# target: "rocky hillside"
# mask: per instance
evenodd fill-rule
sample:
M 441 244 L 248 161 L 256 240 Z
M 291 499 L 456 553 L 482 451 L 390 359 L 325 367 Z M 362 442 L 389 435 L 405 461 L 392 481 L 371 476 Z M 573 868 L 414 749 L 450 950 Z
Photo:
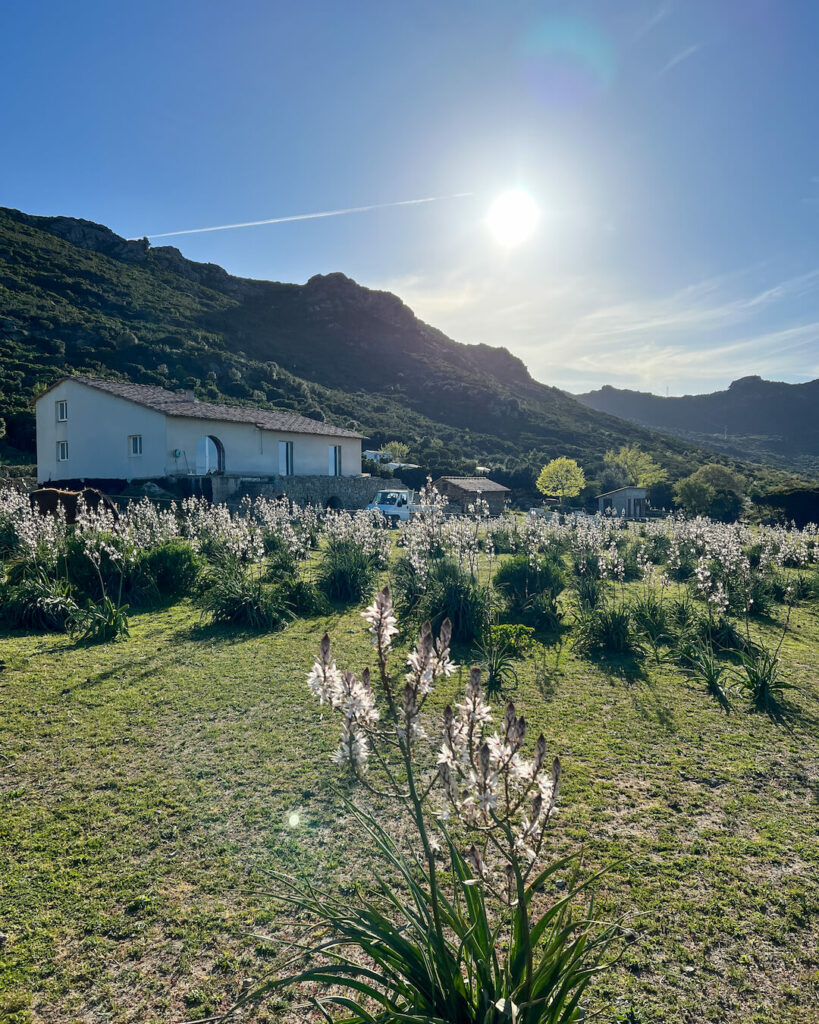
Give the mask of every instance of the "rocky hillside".
M 303 286 L 235 278 L 216 265 L 190 262 L 175 248 L 125 240 L 103 226 L 66 217 L 43 218 L 0 207 L 0 414 L 7 420 L 6 454 L 31 456 L 35 447 L 31 396 L 65 373 L 82 372 L 171 387 L 193 387 L 201 399 L 274 405 L 361 430 L 376 444 L 397 436 L 409 442 L 413 457 L 436 472 L 465 470 L 478 461 L 527 478 L 546 459 L 562 453 L 579 459 L 593 475 L 607 449 L 627 442 L 641 444 L 681 476 L 699 456 L 691 447 L 597 412 L 559 390 L 534 381 L 521 361 L 502 348 L 459 344 L 419 320 L 397 296 L 364 288 L 340 273 L 315 277 Z
M 634 423 L 669 432 L 736 457 L 787 463 L 803 469 L 819 466 L 819 379 L 803 384 L 791 384 L 765 380 L 758 376 L 749 376 L 733 382 L 727 390 L 708 394 L 666 398 L 647 393 L 617 389 L 609 386 L 575 397 L 588 407 L 629 420 Z

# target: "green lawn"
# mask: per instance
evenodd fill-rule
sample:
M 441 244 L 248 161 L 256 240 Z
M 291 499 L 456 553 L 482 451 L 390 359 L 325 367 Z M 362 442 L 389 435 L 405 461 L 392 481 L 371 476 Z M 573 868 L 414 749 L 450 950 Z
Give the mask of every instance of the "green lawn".
M 361 667 L 372 654 L 358 611 L 292 624 L 282 633 L 258 636 L 202 626 L 198 611 L 187 603 L 134 617 L 129 642 L 80 649 L 64 636 L 0 635 L 0 932 L 0 1021 L 165 1022 L 195 1019 L 228 1007 L 242 988 L 265 975 L 276 948 L 261 937 L 293 935 L 293 928 L 261 891 L 266 866 L 314 876 L 343 878 L 366 862 L 341 814 L 338 775 L 327 759 L 336 742 L 336 724 L 313 703 L 304 680 L 323 629 L 330 630 L 340 666 Z M 564 783 L 553 836 L 556 853 L 581 848 L 589 868 L 618 862 L 599 895 L 602 910 L 631 916 L 635 939 L 594 992 L 605 1022 L 816 1022 L 819 1002 L 819 669 L 819 607 L 797 607 L 783 652 L 792 683 L 787 728 L 738 706 L 728 717 L 702 689 L 675 669 L 645 661 L 642 672 L 565 656 L 561 672 L 546 679 L 525 663 L 513 698 L 563 761 Z M 306 1013 L 266 1004 L 257 1020 L 305 1020 Z M 461 672 L 435 697 L 439 708 L 465 683 Z

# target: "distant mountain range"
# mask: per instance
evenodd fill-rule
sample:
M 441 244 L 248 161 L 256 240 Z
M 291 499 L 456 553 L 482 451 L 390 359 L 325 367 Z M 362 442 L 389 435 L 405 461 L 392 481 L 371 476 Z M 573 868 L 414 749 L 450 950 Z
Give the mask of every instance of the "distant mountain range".
M 34 455 L 33 395 L 62 375 L 77 372 L 175 388 L 193 388 L 202 400 L 271 405 L 360 430 L 373 448 L 395 437 L 409 443 L 412 459 L 435 473 L 470 471 L 478 460 L 514 486 L 530 486 L 535 473 L 546 459 L 562 454 L 579 459 L 592 479 L 600 469 L 605 451 L 627 443 L 641 444 L 678 477 L 691 471 L 704 457 L 697 447 L 599 412 L 555 388 L 533 381 L 523 363 L 503 348 L 460 344 L 419 320 L 394 294 L 366 289 L 340 273 L 313 277 L 304 286 L 235 278 L 218 266 L 187 261 L 176 248 L 123 239 L 102 225 L 65 217 L 38 217 L 0 207 L 0 414 L 7 422 L 6 457 Z
M 575 397 L 586 406 L 650 428 L 662 430 L 733 457 L 788 465 L 805 470 L 819 468 L 819 379 L 798 385 L 765 380 L 758 376 L 748 376 L 735 381 L 726 390 L 708 394 L 665 397 L 607 386 Z

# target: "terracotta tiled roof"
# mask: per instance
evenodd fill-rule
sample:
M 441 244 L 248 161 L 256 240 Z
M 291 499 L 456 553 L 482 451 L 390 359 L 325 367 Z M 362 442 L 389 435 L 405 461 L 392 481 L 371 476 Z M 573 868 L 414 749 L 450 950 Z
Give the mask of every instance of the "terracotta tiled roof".
M 62 379 L 75 381 L 173 417 L 200 419 L 211 421 L 248 423 L 267 430 L 337 437 L 362 438 L 362 434 L 289 412 L 269 410 L 252 407 L 229 406 L 196 401 L 157 386 L 143 385 L 126 382 L 76 376 Z
M 472 493 L 479 491 L 485 494 L 491 492 L 506 492 L 510 489 L 485 477 L 459 477 L 445 476 L 434 482 L 436 487 L 440 484 L 447 484 L 455 487 L 461 490 Z

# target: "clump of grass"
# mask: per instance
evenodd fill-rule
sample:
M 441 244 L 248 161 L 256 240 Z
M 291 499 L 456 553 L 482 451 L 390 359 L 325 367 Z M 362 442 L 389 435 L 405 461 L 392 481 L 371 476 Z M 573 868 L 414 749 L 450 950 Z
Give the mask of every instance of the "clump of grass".
M 574 591 L 582 611 L 590 612 L 598 608 L 603 600 L 605 592 L 605 585 L 596 573 L 596 566 L 594 572 L 585 572 L 577 575 L 574 584 Z
M 365 552 L 354 538 L 338 538 L 332 537 L 329 541 L 319 568 L 319 586 L 330 600 L 342 603 L 356 603 L 370 597 L 374 589 L 379 569 L 378 558 L 374 553 Z
M 198 576 L 202 568 L 202 563 L 188 541 L 173 540 L 140 552 L 133 571 L 125 581 L 124 590 L 131 606 L 150 606 L 173 601 L 192 593 Z
M 578 618 L 575 633 L 575 649 L 582 655 L 599 654 L 630 655 L 635 656 L 643 654 L 643 650 L 636 632 L 629 608 L 625 606 L 613 604 L 584 611 Z
M 106 594 L 99 602 L 89 602 L 85 608 L 77 610 L 71 619 L 69 627 L 78 644 L 98 644 L 127 639 L 130 635 L 128 615 L 128 605 L 114 601 Z
M 204 613 L 208 615 L 213 623 L 231 624 L 256 631 L 274 631 L 282 628 L 292 617 L 283 587 L 263 581 L 257 573 L 248 570 L 236 560 L 223 559 L 214 566 L 206 578 L 204 588 L 199 601 Z
M 65 632 L 78 609 L 69 584 L 65 579 L 49 577 L 45 572 L 39 571 L 29 576 L 22 576 L 16 584 L 6 581 L 0 589 L 0 621 L 12 628 Z
M 754 711 L 766 714 L 777 721 L 783 717 L 782 697 L 785 690 L 794 687 L 781 677 L 778 652 L 761 648 L 751 652 L 742 652 L 739 656 L 739 666 L 735 674 L 736 682 L 749 698 Z
M 434 630 L 438 630 L 446 618 L 452 623 L 452 639 L 459 643 L 469 644 L 482 641 L 485 637 L 489 622 L 490 597 L 488 588 L 478 582 L 466 571 L 450 560 L 439 560 L 432 563 L 425 584 L 425 589 L 416 596 L 412 617 L 420 621 L 429 620 Z
M 565 586 L 565 574 L 558 560 L 538 557 L 532 562 L 526 553 L 512 557 L 497 569 L 493 580 L 495 588 L 504 596 L 509 616 L 518 621 L 538 627 L 554 625 L 559 617 L 557 598 Z
M 707 690 L 720 704 L 727 713 L 731 708 L 726 681 L 728 674 L 728 667 L 720 661 L 713 648 L 704 644 L 694 644 L 691 649 L 688 659 L 692 676 L 705 684 Z

